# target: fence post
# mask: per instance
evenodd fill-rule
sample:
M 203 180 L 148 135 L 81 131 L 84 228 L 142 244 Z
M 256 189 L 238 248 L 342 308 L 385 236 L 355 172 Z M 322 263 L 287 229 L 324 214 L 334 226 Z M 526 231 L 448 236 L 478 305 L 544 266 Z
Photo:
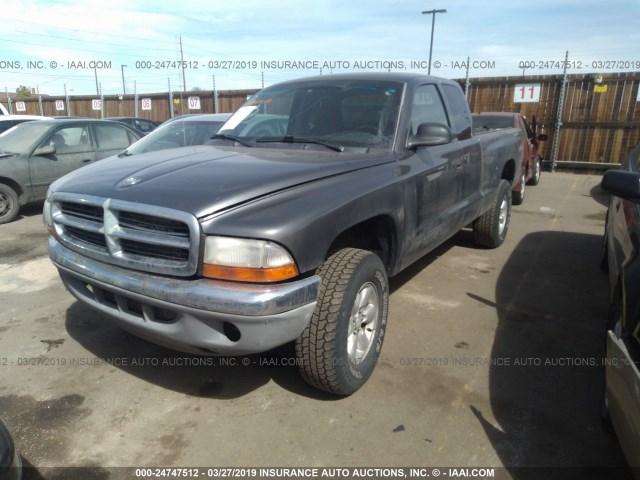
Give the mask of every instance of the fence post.
M 134 81 L 134 117 L 138 117 L 139 112 L 138 107 L 138 100 L 137 83 L 135 79 Z
M 10 97 L 9 96 L 7 87 L 5 87 L 5 93 L 7 100 L 7 105 L 9 113 L 9 114 L 13 114 L 12 107 L 12 102 Z
M 101 107 L 100 112 L 100 118 L 103 119 L 104 117 L 104 97 L 103 95 L 101 81 L 99 85 L 99 89 L 100 107 Z
M 218 94 L 216 86 L 215 75 L 212 75 L 213 83 L 213 89 L 214 109 L 214 113 L 218 113 L 219 112 L 218 99 Z
M 42 97 L 39 93 L 39 87 L 36 87 L 36 91 L 38 94 L 39 116 L 43 116 L 43 110 Z
M 566 51 L 563 72 L 562 82 L 559 96 L 557 113 L 556 118 L 556 122 L 552 152 L 552 162 L 551 171 L 554 172 L 556 171 L 557 158 L 559 149 L 561 128 L 562 124 L 562 118 L 564 99 L 567 82 L 568 51 Z

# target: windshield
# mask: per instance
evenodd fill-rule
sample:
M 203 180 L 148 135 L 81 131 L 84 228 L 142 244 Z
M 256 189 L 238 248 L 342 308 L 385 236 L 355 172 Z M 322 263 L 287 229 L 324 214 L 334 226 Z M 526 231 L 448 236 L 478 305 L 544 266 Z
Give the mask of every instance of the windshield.
M 11 128 L 0 134 L 0 152 L 18 154 L 24 153 L 52 126 L 48 123 L 44 123 L 36 121 L 22 123 Z
M 392 149 L 398 121 L 398 113 L 404 85 L 398 82 L 362 80 L 324 80 L 278 85 L 262 90 L 248 100 L 220 129 L 219 134 L 237 138 L 254 140 L 257 146 L 274 146 L 269 142 L 298 143 L 315 143 L 319 149 L 328 146 L 353 147 L 371 149 Z
M 129 147 L 126 151 L 127 155 L 132 155 L 165 149 L 196 145 L 201 145 L 208 141 L 212 135 L 216 133 L 224 121 L 204 120 L 192 121 L 176 120 L 159 127 Z

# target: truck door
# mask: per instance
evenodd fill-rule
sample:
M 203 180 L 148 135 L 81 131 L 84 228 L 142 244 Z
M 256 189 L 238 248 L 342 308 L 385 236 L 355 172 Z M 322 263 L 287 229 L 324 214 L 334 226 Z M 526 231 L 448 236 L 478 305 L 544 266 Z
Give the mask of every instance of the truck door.
M 416 204 L 415 213 L 415 237 L 411 243 L 412 254 L 419 255 L 451 236 L 452 232 L 460 228 L 454 225 L 455 206 L 461 195 L 463 169 L 461 167 L 464 161 L 457 139 L 449 144 L 418 148 L 410 160 L 412 168 L 416 169 L 413 175 L 413 192 Z M 412 100 L 409 136 L 414 135 L 421 123 L 436 123 L 451 126 L 441 95 L 435 84 L 426 84 L 416 88 Z
M 441 86 L 448 105 L 451 119 L 452 129 L 458 140 L 457 145 L 461 155 L 455 165 L 461 171 L 461 175 L 456 178 L 458 182 L 455 201 L 457 213 L 464 218 L 464 224 L 474 218 L 475 205 L 481 198 L 482 157 L 480 143 L 472 137 L 472 121 L 467 102 L 460 88 L 447 84 L 442 84 Z

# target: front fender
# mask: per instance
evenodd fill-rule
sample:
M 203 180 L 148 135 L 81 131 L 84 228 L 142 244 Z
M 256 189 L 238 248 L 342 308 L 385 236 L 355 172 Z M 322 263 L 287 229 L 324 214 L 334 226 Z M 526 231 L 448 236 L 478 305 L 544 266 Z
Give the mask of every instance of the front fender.
M 201 223 L 203 234 L 265 239 L 276 242 L 287 248 L 293 256 L 301 273 L 313 271 L 322 264 L 333 241 L 343 232 L 352 226 L 377 216 L 388 216 L 396 226 L 401 225 L 404 213 L 402 197 L 402 187 L 399 183 L 396 171 L 396 163 L 392 162 L 374 167 L 327 178 L 291 188 L 226 211 Z

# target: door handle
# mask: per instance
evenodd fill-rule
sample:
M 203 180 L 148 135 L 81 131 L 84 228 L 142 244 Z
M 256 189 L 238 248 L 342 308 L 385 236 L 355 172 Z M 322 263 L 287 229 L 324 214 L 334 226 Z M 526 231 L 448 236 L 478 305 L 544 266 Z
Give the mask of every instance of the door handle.
M 89 163 L 93 160 L 89 159 L 86 159 L 82 160 L 82 163 Z
M 455 170 L 460 170 L 462 168 L 463 164 L 462 162 L 456 162 L 453 166 Z

